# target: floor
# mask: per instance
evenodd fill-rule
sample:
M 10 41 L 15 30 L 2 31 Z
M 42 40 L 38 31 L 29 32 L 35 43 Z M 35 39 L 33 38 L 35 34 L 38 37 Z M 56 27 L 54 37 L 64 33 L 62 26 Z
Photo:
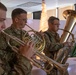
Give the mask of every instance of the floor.
M 68 69 L 69 75 L 76 75 L 76 57 L 72 57 L 74 58 L 68 58 L 67 63 L 69 63 L 69 65 Z M 46 72 L 41 69 L 38 68 L 34 66 L 32 72 L 33 75 L 46 75 Z

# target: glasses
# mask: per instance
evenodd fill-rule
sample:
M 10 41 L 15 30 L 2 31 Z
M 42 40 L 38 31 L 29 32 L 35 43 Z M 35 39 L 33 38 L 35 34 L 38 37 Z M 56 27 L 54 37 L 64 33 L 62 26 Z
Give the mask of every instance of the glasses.
M 61 24 L 52 24 L 55 25 L 59 26 Z
M 23 19 L 19 18 L 17 19 L 27 22 L 27 19 Z
M 61 24 L 59 23 L 52 23 L 50 24 L 59 26 Z

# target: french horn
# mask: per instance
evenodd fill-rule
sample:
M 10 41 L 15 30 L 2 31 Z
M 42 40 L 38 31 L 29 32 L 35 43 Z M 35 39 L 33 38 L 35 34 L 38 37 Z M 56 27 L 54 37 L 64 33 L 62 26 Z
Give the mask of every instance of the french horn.
M 44 70 L 45 72 L 50 73 L 51 69 L 52 71 L 53 65 L 58 69 L 59 69 L 60 73 L 63 75 L 64 75 L 64 74 L 66 71 L 67 67 L 65 66 L 66 64 L 62 64 L 57 62 L 50 58 L 46 56 L 41 53 L 44 49 L 46 44 L 45 40 L 43 35 L 42 35 L 38 32 L 37 32 L 30 27 L 29 26 L 27 27 L 31 28 L 31 30 L 29 30 L 34 32 L 34 34 L 32 34 L 28 37 L 29 39 L 28 40 L 32 40 L 34 42 L 36 51 L 35 55 L 39 57 L 41 59 L 39 60 L 34 58 L 30 59 L 29 59 L 35 66 Z M 26 40 L 27 38 L 26 36 L 25 38 L 26 32 L 23 38 L 25 40 L 23 41 L 14 36 L 10 35 L 3 30 L 0 32 L 6 36 L 8 45 L 12 48 L 12 50 L 18 54 L 20 54 L 19 51 L 20 50 L 16 47 L 11 45 L 10 43 L 10 39 L 13 41 L 15 41 L 21 45 L 25 46 L 24 45 L 26 44 L 27 40 Z M 47 62 L 48 63 L 46 67 L 43 65 Z M 49 69 L 47 68 L 49 64 L 50 68 Z M 69 65 L 67 65 L 67 66 L 68 66 Z

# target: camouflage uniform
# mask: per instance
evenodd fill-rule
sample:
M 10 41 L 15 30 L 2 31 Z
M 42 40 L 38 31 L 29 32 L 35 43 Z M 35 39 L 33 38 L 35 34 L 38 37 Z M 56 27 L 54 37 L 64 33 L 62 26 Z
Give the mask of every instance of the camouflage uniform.
M 60 43 L 58 42 L 60 42 L 60 38 L 58 34 L 59 33 L 55 33 L 51 31 L 48 30 L 44 32 L 45 39 L 48 40 L 46 42 L 46 46 L 44 51 L 45 55 L 53 59 L 54 61 L 56 58 L 56 57 L 58 50 L 64 47 L 64 45 Z M 50 72 L 51 73 L 47 75 L 57 75 L 57 69 L 55 68 Z
M 31 75 L 31 71 L 32 67 L 29 60 L 21 55 L 18 54 L 11 49 L 8 45 L 6 39 L 7 39 L 6 36 L 1 33 L 0 34 L 0 58 L 2 62 L 1 64 L 0 62 L 0 67 L 1 67 L 3 72 L 1 73 L 3 74 L 0 74 L 1 75 Z M 6 29 L 4 31 L 9 34 L 17 37 L 22 40 L 22 38 L 26 31 L 22 30 L 18 30 L 16 29 L 12 26 L 11 26 Z M 19 47 L 20 46 L 17 42 L 13 40 L 12 42 L 10 39 L 10 44 L 13 46 Z M 28 34 L 27 35 L 28 37 Z

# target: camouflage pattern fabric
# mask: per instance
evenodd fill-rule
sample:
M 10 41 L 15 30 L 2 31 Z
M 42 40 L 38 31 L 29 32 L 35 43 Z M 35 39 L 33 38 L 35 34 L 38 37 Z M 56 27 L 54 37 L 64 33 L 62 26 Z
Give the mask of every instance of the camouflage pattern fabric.
M 44 51 L 45 55 L 49 57 L 54 60 L 55 58 L 56 60 L 57 51 L 58 53 L 59 49 L 63 48 L 63 44 L 58 43 L 60 42 L 60 38 L 58 34 L 59 33 L 55 33 L 47 30 L 47 31 L 44 32 L 44 34 L 46 42 L 46 46 Z M 46 74 L 49 75 L 58 75 L 57 72 L 58 72 L 56 68 L 55 68 L 51 70 L 50 74 Z
M 2 70 L 1 71 L 3 72 L 0 72 L 1 74 L 0 75 L 31 75 L 31 71 L 32 67 L 29 60 L 21 55 L 18 54 L 11 49 L 8 45 L 6 39 L 7 39 L 6 36 L 1 33 L 0 34 L 0 61 L 1 59 L 0 67 Z M 20 39 L 22 40 L 22 38 L 26 31 L 22 30 L 18 30 L 16 29 L 12 26 L 11 26 L 6 29 L 4 31 L 9 34 L 15 36 Z M 10 44 L 13 46 L 19 47 L 20 46 L 16 41 L 12 40 L 10 40 Z M 28 36 L 28 35 L 29 34 L 25 35 Z
M 58 42 L 60 42 L 60 38 L 58 34 L 58 33 L 51 32 L 49 31 L 45 31 L 44 34 L 46 42 L 46 46 L 44 52 L 47 56 L 53 59 L 54 59 L 54 54 L 58 52 L 58 50 L 64 47 L 64 45 L 60 43 Z

